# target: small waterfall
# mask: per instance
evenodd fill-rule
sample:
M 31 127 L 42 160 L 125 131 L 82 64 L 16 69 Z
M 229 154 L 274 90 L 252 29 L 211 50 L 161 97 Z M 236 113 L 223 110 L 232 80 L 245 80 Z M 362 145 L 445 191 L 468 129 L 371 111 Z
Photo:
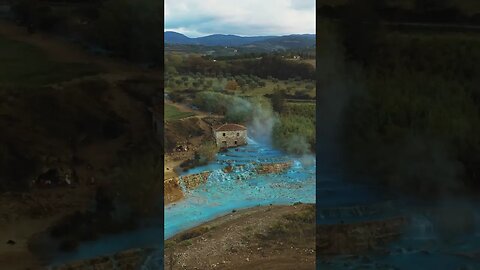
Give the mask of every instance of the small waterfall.
M 179 179 L 179 185 L 183 194 L 187 194 L 188 192 L 188 190 L 182 176 L 180 176 Z
M 251 138 L 247 136 L 247 143 L 253 145 L 258 145 L 258 143 L 254 140 Z
M 302 169 L 303 167 L 302 162 L 300 160 L 294 159 L 296 160 L 293 160 L 291 168 L 294 169 Z
M 426 216 L 422 215 L 415 215 L 411 217 L 410 224 L 410 232 L 409 236 L 415 239 L 421 239 L 423 240 L 428 239 L 432 239 L 436 238 L 434 226 L 431 220 L 429 220 Z

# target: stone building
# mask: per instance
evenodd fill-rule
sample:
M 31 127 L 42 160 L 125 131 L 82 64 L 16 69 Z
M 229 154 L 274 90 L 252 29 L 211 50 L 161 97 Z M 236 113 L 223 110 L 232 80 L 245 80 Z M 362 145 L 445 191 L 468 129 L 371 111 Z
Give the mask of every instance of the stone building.
M 247 130 L 244 126 L 236 124 L 224 124 L 212 130 L 213 131 L 217 146 L 223 148 L 234 147 L 243 145 L 247 144 Z

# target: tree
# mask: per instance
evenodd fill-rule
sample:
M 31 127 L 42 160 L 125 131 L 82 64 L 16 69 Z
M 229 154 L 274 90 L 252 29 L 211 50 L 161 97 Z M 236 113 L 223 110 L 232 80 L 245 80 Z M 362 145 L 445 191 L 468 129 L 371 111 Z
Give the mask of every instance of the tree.
M 237 82 L 235 80 L 232 80 L 228 81 L 225 87 L 226 90 L 237 90 L 239 86 Z
M 217 154 L 219 149 L 218 148 L 215 142 L 211 141 L 207 141 L 203 142 L 195 153 L 195 160 L 197 164 L 206 164 L 209 162 L 214 160 L 216 155 Z
M 274 111 L 279 113 L 283 112 L 283 111 L 285 107 L 285 96 L 286 94 L 284 89 L 280 90 L 277 86 L 274 90 L 274 92 L 271 97 L 271 99 L 272 107 Z
M 168 65 L 166 68 L 166 74 L 178 74 L 178 73 L 175 67 L 171 65 Z

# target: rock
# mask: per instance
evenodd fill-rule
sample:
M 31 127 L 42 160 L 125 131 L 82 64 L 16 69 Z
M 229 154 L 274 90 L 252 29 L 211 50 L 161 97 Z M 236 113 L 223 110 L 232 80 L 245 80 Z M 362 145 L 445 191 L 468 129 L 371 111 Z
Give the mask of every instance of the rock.
M 266 163 L 258 165 L 256 169 L 257 173 L 260 174 L 280 173 L 290 168 L 292 164 L 290 163 L 292 162 L 280 162 L 278 163 Z
M 202 184 L 206 183 L 211 173 L 212 172 L 207 171 L 205 172 L 200 173 L 196 174 L 193 174 L 187 175 L 180 177 L 180 181 L 181 179 L 185 185 L 186 188 L 189 189 L 193 189 L 197 187 Z

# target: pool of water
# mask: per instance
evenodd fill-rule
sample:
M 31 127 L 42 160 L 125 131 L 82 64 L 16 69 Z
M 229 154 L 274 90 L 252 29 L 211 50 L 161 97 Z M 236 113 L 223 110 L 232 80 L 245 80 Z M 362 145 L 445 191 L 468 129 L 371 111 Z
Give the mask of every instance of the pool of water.
M 184 189 L 185 199 L 165 207 L 165 230 L 164 234 L 166 239 L 182 231 L 236 210 L 261 205 L 278 204 L 291 204 L 296 202 L 315 203 L 315 161 L 314 156 L 309 159 L 289 156 L 264 144 L 261 144 L 249 139 L 248 145 L 229 149 L 225 152 L 217 154 L 217 160 L 206 166 L 198 167 L 183 173 L 184 175 L 206 171 L 211 171 L 207 183 L 192 190 Z M 291 161 L 292 165 L 285 173 L 275 174 L 266 174 L 260 175 L 255 173 L 255 167 L 261 163 L 282 162 Z M 234 165 L 234 171 L 225 174 L 222 169 L 229 165 Z
M 164 210 L 164 227 L 160 226 L 162 222 L 156 221 L 157 225 L 122 234 L 105 236 L 98 240 L 81 243 L 76 252 L 60 253 L 55 256 L 54 265 L 72 261 L 87 259 L 98 256 L 110 254 L 131 248 L 150 246 L 162 246 L 164 240 L 182 231 L 196 226 L 233 211 L 256 206 L 273 204 L 277 205 L 292 204 L 296 202 L 315 203 L 315 157 L 297 157 L 289 156 L 267 145 L 258 143 L 249 138 L 248 145 L 232 149 L 218 154 L 216 160 L 205 166 L 197 167 L 181 174 L 186 175 L 206 171 L 211 171 L 207 183 L 189 191 L 184 188 L 185 196 L 183 200 L 166 206 Z M 254 172 L 257 165 L 261 163 L 282 162 L 285 161 L 292 162 L 292 166 L 284 173 L 259 175 Z M 162 265 L 163 256 L 161 252 L 153 254 L 144 268 L 153 270 Z M 242 167 L 236 166 L 234 172 L 224 174 L 223 169 L 228 165 L 243 165 Z
M 113 253 L 130 248 L 149 246 L 162 246 L 164 240 L 180 232 L 236 210 L 260 205 L 279 204 L 291 204 L 296 202 L 315 203 L 320 213 L 317 217 L 317 224 L 335 224 L 341 222 L 352 222 L 385 218 L 390 216 L 403 215 L 410 219 L 410 223 L 401 239 L 390 244 L 388 254 L 367 254 L 353 258 L 338 257 L 325 261 L 319 260 L 317 264 L 321 269 L 330 269 L 334 270 L 351 269 L 480 269 L 480 261 L 457 255 L 463 252 L 480 251 L 480 202 L 470 202 L 459 205 L 449 202 L 448 206 L 472 210 L 474 230 L 456 236 L 448 241 L 441 239 L 438 229 L 431 218 L 425 214 L 424 209 L 436 207 L 386 193 L 379 187 L 356 184 L 351 176 L 342 175 L 341 171 L 328 168 L 323 169 L 319 160 L 319 176 L 315 174 L 317 166 L 314 157 L 301 158 L 287 155 L 264 144 L 250 140 L 248 145 L 232 149 L 218 154 L 216 160 L 207 165 L 186 171 L 183 175 L 211 171 L 208 182 L 192 190 L 184 189 L 185 198 L 178 202 L 165 206 L 165 227 L 160 222 L 144 229 L 117 235 L 106 236 L 96 241 L 82 243 L 76 252 L 60 254 L 54 258 L 56 263 L 80 260 Z M 253 172 L 258 163 L 282 162 L 291 161 L 293 166 L 283 173 L 260 175 Z M 143 267 L 144 270 L 157 269 L 163 265 L 163 251 L 151 255 Z M 232 173 L 224 173 L 223 169 L 229 165 L 237 165 Z M 454 214 L 450 219 L 457 219 Z

